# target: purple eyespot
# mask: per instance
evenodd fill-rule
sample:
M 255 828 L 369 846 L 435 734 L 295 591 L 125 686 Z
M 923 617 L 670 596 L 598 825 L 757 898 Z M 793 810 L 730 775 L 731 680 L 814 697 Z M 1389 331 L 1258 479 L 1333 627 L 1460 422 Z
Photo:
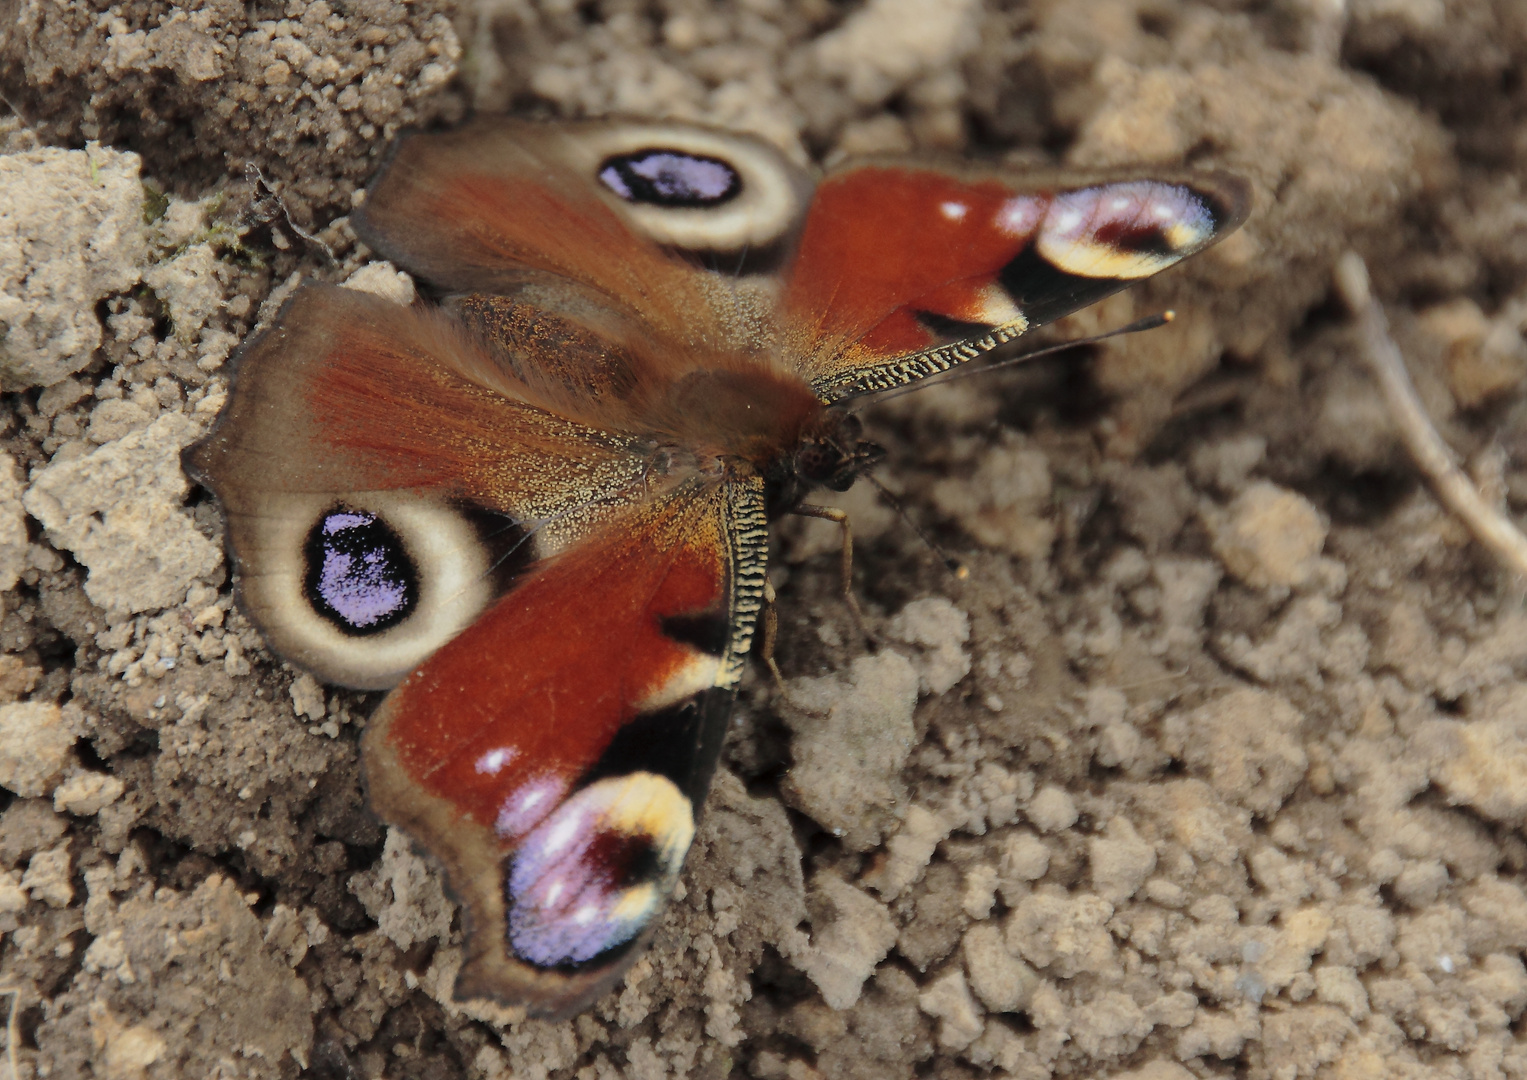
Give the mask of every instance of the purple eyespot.
M 693 808 L 687 797 L 667 778 L 643 771 L 601 779 L 550 807 L 537 806 L 537 821 L 526 834 L 503 828 L 506 819 L 500 818 L 500 834 L 519 840 L 505 880 L 505 898 L 508 904 L 508 943 L 518 959 L 543 968 L 577 967 L 635 942 L 661 909 L 673 887 L 694 834 Z
M 668 207 L 709 207 L 729 201 L 742 190 L 741 178 L 734 168 L 720 159 L 699 156 L 673 150 L 647 149 L 606 159 L 597 174 L 601 182 L 624 201 Z
M 400 623 L 415 608 L 418 597 L 417 570 L 398 534 L 374 514 L 337 506 L 321 516 L 310 531 L 305 544 L 306 571 L 303 588 L 313 609 L 346 635 L 362 636 L 380 632 Z

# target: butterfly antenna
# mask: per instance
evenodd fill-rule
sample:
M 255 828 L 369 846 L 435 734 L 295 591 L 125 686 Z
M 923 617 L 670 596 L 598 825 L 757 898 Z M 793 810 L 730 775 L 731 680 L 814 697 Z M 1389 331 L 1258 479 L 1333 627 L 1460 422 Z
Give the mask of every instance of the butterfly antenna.
M 969 570 L 963 562 L 949 554 L 914 522 L 897 496 L 872 474 L 864 474 L 864 478 L 877 488 L 882 498 L 893 510 L 902 521 L 938 558 L 948 572 L 959 581 L 969 578 Z
M 1062 342 L 995 362 L 974 366 L 961 365 L 946 372 L 875 396 L 874 392 L 858 395 L 867 398 L 864 404 L 877 404 L 937 385 L 942 385 L 965 378 L 986 374 L 1057 353 L 1102 342 L 1109 339 L 1156 329 L 1175 320 L 1175 311 L 1166 310 L 1103 333 Z

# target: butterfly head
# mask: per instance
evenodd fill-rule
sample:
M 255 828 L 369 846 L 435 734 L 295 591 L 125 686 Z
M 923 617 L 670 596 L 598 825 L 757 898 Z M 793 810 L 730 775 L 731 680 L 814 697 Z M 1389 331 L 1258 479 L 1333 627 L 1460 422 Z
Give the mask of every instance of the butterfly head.
M 765 474 L 770 516 L 789 512 L 813 489 L 822 488 L 842 492 L 851 487 L 857 478 L 876 466 L 884 458 L 885 452 L 879 445 L 862 438 L 862 423 L 857 416 L 841 408 L 828 408 L 821 411 L 804 429 L 794 452 L 778 460 Z

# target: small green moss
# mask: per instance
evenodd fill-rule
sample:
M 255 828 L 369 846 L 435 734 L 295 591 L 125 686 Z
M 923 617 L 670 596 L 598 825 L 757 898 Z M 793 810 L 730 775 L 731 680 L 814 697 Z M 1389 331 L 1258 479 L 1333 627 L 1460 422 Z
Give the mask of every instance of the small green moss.
M 147 181 L 142 181 L 144 196 L 142 214 L 142 220 L 145 225 L 150 225 L 164 217 L 168 209 L 169 199 L 167 195 L 152 184 Z
M 208 243 L 217 249 L 218 257 L 236 265 L 251 269 L 262 269 L 265 264 L 262 255 L 243 244 L 241 234 L 230 226 L 220 223 L 215 223 L 205 229 L 193 239 L 194 243 Z

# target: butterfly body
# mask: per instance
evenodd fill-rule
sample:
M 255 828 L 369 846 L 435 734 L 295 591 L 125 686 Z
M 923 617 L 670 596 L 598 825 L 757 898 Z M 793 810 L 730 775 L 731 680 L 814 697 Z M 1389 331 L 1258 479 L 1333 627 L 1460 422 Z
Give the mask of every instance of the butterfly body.
M 1245 187 L 1227 177 L 1036 179 L 894 161 L 859 163 L 817 181 L 756 141 L 688 125 L 616 123 L 548 126 L 497 120 L 401 142 L 355 220 L 362 239 L 419 278 L 434 299 L 407 307 L 339 287 L 305 286 L 242 353 L 228 410 L 186 463 L 222 500 L 245 608 L 279 653 L 333 683 L 391 690 L 368 724 L 362 746 L 371 807 L 435 856 L 464 912 L 467 948 L 456 991 L 565 1014 L 609 987 L 649 937 L 693 837 L 762 602 L 768 523 L 818 488 L 844 490 L 882 454 L 863 437 L 851 400 L 943 371 L 1208 246 L 1245 216 Z

